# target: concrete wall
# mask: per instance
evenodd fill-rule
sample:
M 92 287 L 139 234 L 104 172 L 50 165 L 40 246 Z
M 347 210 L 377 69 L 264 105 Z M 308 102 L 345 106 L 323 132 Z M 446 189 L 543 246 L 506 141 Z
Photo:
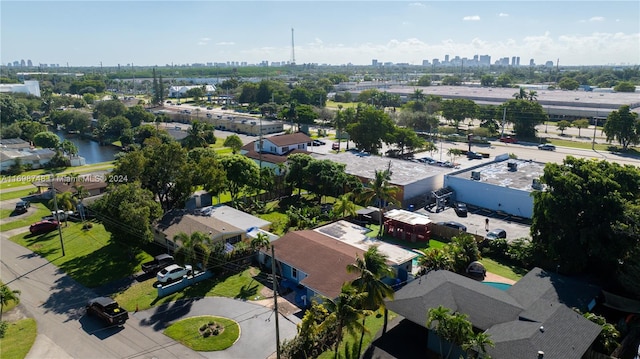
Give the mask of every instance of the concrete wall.
M 532 218 L 533 210 L 533 199 L 531 192 L 489 184 L 449 175 L 444 178 L 444 186 L 452 188 L 455 192 L 455 200 L 469 204 L 496 211 L 501 211 L 516 216 L 527 218 Z
M 442 175 L 438 174 L 430 177 L 424 178 L 418 181 L 408 184 L 404 186 L 403 203 L 403 205 L 406 205 L 405 201 L 406 202 L 411 199 L 423 197 L 429 194 L 433 191 L 443 187 L 444 180 Z

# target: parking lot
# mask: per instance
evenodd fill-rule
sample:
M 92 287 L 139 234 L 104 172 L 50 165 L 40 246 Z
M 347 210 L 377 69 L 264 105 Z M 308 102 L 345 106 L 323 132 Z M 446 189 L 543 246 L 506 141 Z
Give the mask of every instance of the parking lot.
M 467 232 L 482 236 L 486 235 L 485 225 L 486 219 L 489 218 L 489 230 L 493 230 L 498 228 L 506 230 L 507 236 L 507 240 L 512 241 L 519 238 L 530 238 L 530 226 L 526 219 L 517 218 L 506 214 L 502 214 L 471 206 L 468 206 L 468 213 L 466 217 L 462 217 L 458 216 L 452 207 L 448 207 L 444 210 L 439 212 L 432 211 L 422 208 L 414 211 L 428 216 L 434 222 L 442 222 L 453 221 L 461 223 L 467 227 Z

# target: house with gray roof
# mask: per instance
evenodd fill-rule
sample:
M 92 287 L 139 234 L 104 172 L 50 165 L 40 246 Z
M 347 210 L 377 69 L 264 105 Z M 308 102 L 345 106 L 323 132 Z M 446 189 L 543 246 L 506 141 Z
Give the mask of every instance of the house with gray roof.
M 475 330 L 487 333 L 496 346 L 487 348 L 487 352 L 493 359 L 539 358 L 539 352 L 546 358 L 582 359 L 600 332 L 602 327 L 584 318 L 570 307 L 574 305 L 588 307 L 598 293 L 599 289 L 559 275 L 536 268 L 507 290 L 503 290 L 448 271 L 432 271 L 408 284 L 397 292 L 393 300 L 387 301 L 387 308 L 399 314 L 407 320 L 423 328 L 428 349 L 434 352 L 440 352 L 440 343 L 434 332 L 425 327 L 429 309 L 443 306 L 455 312 L 467 315 Z

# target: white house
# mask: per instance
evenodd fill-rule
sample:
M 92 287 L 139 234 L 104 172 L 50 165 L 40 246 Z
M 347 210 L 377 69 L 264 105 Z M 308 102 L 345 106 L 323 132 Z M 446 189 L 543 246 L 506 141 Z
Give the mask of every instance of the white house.
M 254 160 L 260 167 L 271 167 L 276 175 L 280 175 L 282 166 L 287 160 L 289 155 L 295 153 L 309 153 L 307 150 L 308 143 L 312 141 L 310 137 L 300 132 L 296 133 L 280 135 L 262 138 L 262 143 L 258 140 L 245 145 L 241 150 L 241 154 Z
M 197 86 L 173 86 L 169 87 L 169 97 L 173 98 L 182 97 L 186 97 L 186 93 L 191 89 L 196 88 L 201 88 L 204 86 L 205 94 L 209 94 L 214 93 L 216 89 L 214 85 L 206 85 L 199 86 L 195 85 Z

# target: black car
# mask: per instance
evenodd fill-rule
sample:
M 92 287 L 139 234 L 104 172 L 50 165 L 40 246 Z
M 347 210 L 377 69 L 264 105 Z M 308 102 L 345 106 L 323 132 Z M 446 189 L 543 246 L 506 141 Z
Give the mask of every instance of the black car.
M 459 217 L 466 217 L 468 213 L 467 207 L 468 206 L 464 203 L 459 202 L 455 204 L 454 209 L 456 213 Z
M 482 154 L 476 152 L 470 151 L 468 152 L 467 153 L 467 158 L 470 159 L 481 159 L 483 158 Z
M 15 212 L 18 213 L 23 213 L 27 212 L 29 207 L 30 207 L 30 202 L 28 201 L 20 201 L 16 203 L 15 208 Z
M 453 221 L 450 221 L 446 222 L 439 222 L 436 224 L 443 226 L 445 226 L 451 228 L 456 229 L 460 231 L 466 232 L 467 231 L 467 227 L 464 225 L 458 222 Z

